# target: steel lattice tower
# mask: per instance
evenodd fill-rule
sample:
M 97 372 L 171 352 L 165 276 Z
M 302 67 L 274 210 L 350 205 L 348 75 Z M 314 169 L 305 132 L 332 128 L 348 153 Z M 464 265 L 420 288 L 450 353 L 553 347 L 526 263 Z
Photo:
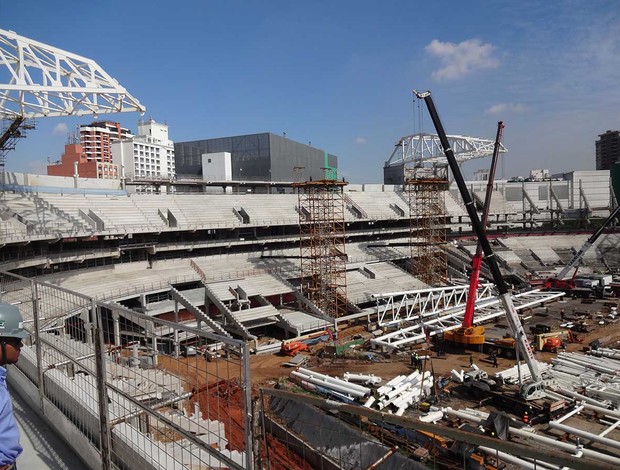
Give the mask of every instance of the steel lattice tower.
M 335 318 L 345 315 L 347 311 L 347 302 L 345 233 L 343 187 L 348 183 L 332 180 L 321 180 L 293 184 L 298 191 L 301 259 L 301 292 L 327 315 Z
M 435 166 L 431 168 L 418 167 L 406 169 L 405 186 L 408 196 L 410 224 L 409 238 L 411 262 L 410 267 L 412 274 L 430 286 L 435 286 L 444 284 L 448 274 L 447 255 L 440 247 L 446 243 L 446 220 L 445 191 L 449 188 L 446 166 Z

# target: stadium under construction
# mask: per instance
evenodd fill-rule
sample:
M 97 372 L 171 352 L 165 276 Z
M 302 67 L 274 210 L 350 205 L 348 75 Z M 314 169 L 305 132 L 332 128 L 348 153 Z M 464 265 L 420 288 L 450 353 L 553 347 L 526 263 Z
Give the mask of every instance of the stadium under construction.
M 182 177 L 95 180 L 2 171 L 0 181 L 0 300 L 19 306 L 28 335 L 19 363 L 9 368 L 11 388 L 41 416 L 89 468 L 618 468 L 620 465 L 620 391 L 615 378 L 620 369 L 616 299 L 620 291 L 620 232 L 617 231 L 617 167 L 599 171 L 572 171 L 523 181 L 471 181 L 459 186 L 443 155 L 454 151 L 455 161 L 490 156 L 507 150 L 500 143 L 461 136 L 421 134 L 403 137 L 384 167 L 385 184 L 350 184 L 337 177 L 337 158 L 306 149 L 312 161 L 284 169 L 280 180 L 246 178 L 238 171 L 233 178 Z M 70 100 L 67 90 L 54 102 L 54 90 L 37 83 L 48 99 L 42 116 L 40 102 L 28 103 L 23 96 L 2 103 L 19 103 L 22 106 L 1 110 L 12 117 L 3 133 L 2 158 L 22 137 L 28 118 L 111 111 L 143 111 L 142 105 L 92 62 L 89 77 L 96 76 L 110 108 L 95 97 Z M 84 58 L 0 30 L 5 46 L 74 63 Z M 474 287 L 473 320 L 466 326 L 472 264 L 481 238 L 489 240 L 480 280 Z M 454 344 L 446 340 L 450 333 L 483 324 L 485 337 L 478 345 Z M 525 398 L 513 391 L 533 371 L 545 376 L 545 393 Z M 573 278 L 561 285 L 548 282 L 570 265 Z M 273 148 L 290 148 L 273 135 L 263 134 Z M 522 343 L 532 347 L 537 364 L 533 370 Z M 80 94 L 79 79 L 67 85 Z M 475 222 L 484 221 L 482 238 Z

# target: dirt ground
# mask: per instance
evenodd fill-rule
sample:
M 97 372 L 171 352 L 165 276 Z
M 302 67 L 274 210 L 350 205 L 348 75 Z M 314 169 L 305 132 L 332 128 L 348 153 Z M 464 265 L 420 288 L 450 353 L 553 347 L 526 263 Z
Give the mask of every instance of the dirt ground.
M 239 386 L 242 375 L 239 366 L 231 360 L 224 359 L 208 362 L 201 356 L 179 359 L 160 357 L 160 366 L 188 379 L 187 388 L 206 387 L 197 397 L 204 417 L 224 422 L 230 449 L 243 449 L 245 435 L 243 431 L 245 424 L 242 412 L 242 390 Z M 581 351 L 597 338 L 606 347 L 620 347 L 620 320 L 609 319 L 610 300 L 597 300 L 585 303 L 578 299 L 567 299 L 534 308 L 524 314 L 524 327 L 529 333 L 529 327 L 538 324 L 550 325 L 552 331 L 561 331 L 561 312 L 564 311 L 565 321 L 584 322 L 588 332 L 578 333 L 581 343 L 566 343 L 566 351 Z M 326 343 L 310 347 L 304 367 L 329 375 L 342 377 L 345 372 L 373 374 L 382 378 L 384 383 L 397 376 L 411 373 L 410 359 L 411 351 L 395 354 L 376 354 L 373 362 L 360 354 L 365 348 L 354 349 L 346 353 L 344 357 L 332 357 L 318 354 Z M 426 363 L 426 371 L 434 373 L 435 377 L 449 376 L 452 369 L 468 370 L 470 353 L 476 364 L 490 374 L 516 365 L 514 359 L 498 358 L 498 368 L 494 369 L 489 355 L 478 351 L 452 350 L 438 356 L 435 348 L 431 347 L 430 358 Z M 252 388 L 255 393 L 261 386 L 274 387 L 279 381 L 288 379 L 293 368 L 284 365 L 292 358 L 279 354 L 250 356 Z M 268 436 L 267 442 L 272 468 L 276 469 L 311 468 L 280 442 Z M 500 336 L 507 331 L 506 320 L 500 320 L 496 323 L 487 325 L 487 337 Z M 357 326 L 339 333 L 343 341 L 353 335 L 366 334 L 364 327 Z M 536 351 L 537 360 L 550 363 L 555 354 Z M 425 344 L 415 346 L 423 355 L 427 352 Z

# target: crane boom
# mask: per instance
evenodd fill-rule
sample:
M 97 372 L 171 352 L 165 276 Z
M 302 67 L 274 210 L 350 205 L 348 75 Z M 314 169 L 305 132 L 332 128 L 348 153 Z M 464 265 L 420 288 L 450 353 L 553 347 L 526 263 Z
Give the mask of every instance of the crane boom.
M 519 319 L 506 283 L 502 275 L 497 261 L 480 220 L 472 199 L 467 188 L 453 151 L 450 147 L 446 134 L 432 99 L 430 91 L 420 92 L 413 90 L 416 97 L 424 100 L 436 130 L 440 138 L 445 154 L 474 229 L 485 256 L 486 261 L 492 274 L 494 282 L 498 290 L 498 297 L 504 308 L 510 327 L 515 339 L 515 343 L 523 353 L 535 387 L 540 384 L 542 378 L 531 345 L 527 339 L 525 331 Z
M 462 324 L 462 328 L 467 328 L 472 326 L 475 307 L 476 294 L 479 283 L 479 276 L 481 268 L 483 253 L 481 244 L 478 242 L 475 254 L 472 260 L 472 267 L 465 311 Z M 498 126 L 490 170 L 486 189 L 484 207 L 482 217 L 482 225 L 486 230 L 490 209 L 490 205 L 494 181 L 504 125 L 502 121 L 498 121 Z
M 554 278 L 560 280 L 564 278 L 569 271 L 579 263 L 587 251 L 589 250 L 605 229 L 616 217 L 620 212 L 620 204 L 602 224 L 586 241 L 572 259 Z

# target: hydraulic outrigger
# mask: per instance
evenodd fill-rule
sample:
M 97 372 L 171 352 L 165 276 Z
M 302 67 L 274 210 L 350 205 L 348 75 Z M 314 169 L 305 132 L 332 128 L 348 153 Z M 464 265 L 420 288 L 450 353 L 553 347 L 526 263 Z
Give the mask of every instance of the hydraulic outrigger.
M 505 311 L 509 325 L 515 339 L 515 343 L 524 357 L 531 375 L 532 382 L 522 384 L 520 395 L 527 400 L 542 398 L 546 396 L 540 371 L 532 349 L 513 303 L 508 287 L 501 273 L 496 257 L 486 236 L 485 229 L 482 224 L 475 208 L 474 203 L 466 185 L 454 153 L 450 146 L 448 139 L 432 99 L 430 91 L 420 92 L 413 90 L 416 97 L 424 100 L 442 145 L 445 154 L 477 237 L 485 256 L 485 260 L 489 268 L 498 291 L 498 297 Z

